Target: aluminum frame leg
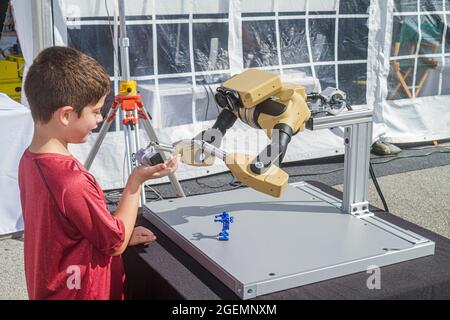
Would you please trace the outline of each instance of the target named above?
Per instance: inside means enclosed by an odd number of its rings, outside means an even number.
[[[345,152],[344,169],[345,167],[342,211],[357,216],[369,214],[368,190],[369,170],[370,151],[372,135],[372,121],[354,124],[345,128],[344,134]]]

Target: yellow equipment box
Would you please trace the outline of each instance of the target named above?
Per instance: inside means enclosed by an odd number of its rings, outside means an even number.
[[[21,98],[22,85],[22,81],[24,66],[24,58],[21,56],[11,55],[13,54],[6,54],[6,60],[0,60],[0,92],[7,94],[9,96],[14,100],[20,102]]]

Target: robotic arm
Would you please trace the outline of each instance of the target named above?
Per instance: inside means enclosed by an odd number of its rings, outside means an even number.
[[[254,128],[263,129],[272,141],[251,163],[249,168],[253,174],[263,174],[269,169],[271,165],[281,163],[283,159],[292,136],[305,129],[305,122],[310,118],[311,113],[306,102],[307,96],[304,88],[291,84],[282,84],[278,75],[254,69],[249,69],[225,82],[222,86],[218,87],[214,98],[222,110],[212,128],[201,133],[194,138],[205,141],[219,147],[222,139],[228,129],[235,123],[238,118],[243,122]],[[196,152],[194,162],[208,164],[208,158],[201,154],[201,150]]]
[[[276,197],[280,197],[287,185],[289,176],[279,166],[283,160],[288,146],[292,137],[305,129],[306,122],[313,116],[323,113],[335,115],[347,107],[345,93],[337,89],[329,88],[320,93],[306,94],[305,88],[294,84],[282,83],[278,75],[254,69],[250,69],[233,77],[216,89],[215,99],[218,105],[222,109],[213,127],[200,133],[191,140],[181,140],[173,146],[173,152],[181,154],[181,161],[187,164],[197,166],[204,166],[211,165],[216,157],[222,159],[234,175],[243,183],[256,190]],[[254,128],[263,129],[272,142],[255,158],[249,155],[225,153],[220,147],[224,135],[235,123],[238,119]]]

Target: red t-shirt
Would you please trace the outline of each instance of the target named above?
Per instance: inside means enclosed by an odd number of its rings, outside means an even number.
[[[29,299],[123,299],[124,275],[121,256],[110,256],[123,244],[125,231],[123,222],[110,214],[107,208],[103,192],[92,175],[72,156],[46,153],[40,154],[32,153],[27,149],[20,160],[19,169],[19,183],[21,202],[24,220],[24,252],[25,274]]]

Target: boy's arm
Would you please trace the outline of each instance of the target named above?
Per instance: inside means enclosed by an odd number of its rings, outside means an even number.
[[[117,209],[115,215],[115,217],[119,219],[123,222],[125,231],[124,240],[123,244],[111,255],[116,256],[122,254],[125,250],[129,242],[136,219],[139,199],[141,187],[141,183],[134,175],[134,170],[128,180],[123,192]]]
[[[155,166],[142,166],[136,167],[130,175],[121,197],[115,216],[123,222],[125,228],[124,243],[111,255],[116,256],[122,254],[127,247],[135,225],[137,215],[141,186],[143,182],[149,179],[154,179],[164,177],[176,171],[179,156],[167,161],[163,164],[159,164]]]

